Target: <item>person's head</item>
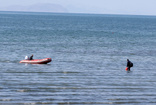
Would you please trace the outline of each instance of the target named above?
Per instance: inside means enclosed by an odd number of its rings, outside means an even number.
[[[33,57],[33,54],[32,55]]]
[[[126,60],[129,61],[129,59]]]

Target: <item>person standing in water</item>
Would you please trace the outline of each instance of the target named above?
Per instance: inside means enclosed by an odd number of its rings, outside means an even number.
[[[130,68],[133,67],[133,63],[128,59],[127,60],[127,67],[129,72],[130,70]]]

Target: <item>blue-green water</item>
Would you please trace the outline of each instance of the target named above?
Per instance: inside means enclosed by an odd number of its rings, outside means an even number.
[[[0,104],[57,104],[55,105],[64,104],[78,104],[82,105],[87,104],[107,104],[120,105],[124,104],[139,105],[155,105],[156,101],[156,25],[156,16],[131,16],[109,15],[76,14],[65,14],[43,13],[33,13],[11,12],[0,12],[0,91]],[[42,65],[20,64],[19,61],[23,59],[27,55],[29,55],[34,54],[34,59],[40,59],[50,57],[53,61],[46,65]],[[131,72],[126,72],[125,70],[127,57],[135,64]]]

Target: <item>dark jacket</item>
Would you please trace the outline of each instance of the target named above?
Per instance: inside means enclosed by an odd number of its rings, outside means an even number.
[[[34,55],[30,56],[29,60],[33,60],[33,56]]]
[[[127,60],[127,67],[133,67],[133,63],[131,61]]]

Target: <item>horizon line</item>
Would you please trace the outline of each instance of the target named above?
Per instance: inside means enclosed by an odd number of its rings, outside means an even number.
[[[120,14],[106,13],[90,13],[76,12],[47,12],[33,11],[10,11],[0,10],[0,12],[10,12],[23,13],[47,13],[60,14],[84,14],[88,15],[86,14],[91,15],[117,15],[130,16],[156,16],[156,15],[150,15],[146,14],[142,15],[138,14],[126,14],[122,13],[124,14]]]

